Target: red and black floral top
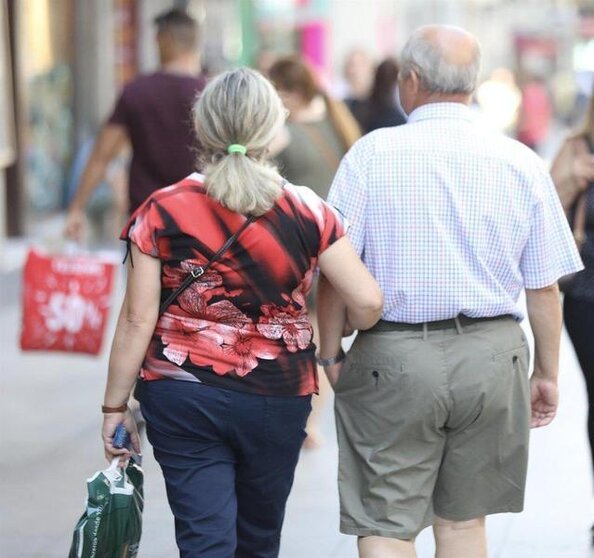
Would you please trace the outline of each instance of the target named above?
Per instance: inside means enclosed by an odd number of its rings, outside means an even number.
[[[306,395],[318,390],[311,325],[304,300],[311,288],[318,255],[346,233],[339,214],[307,187],[287,185],[274,207],[247,227],[227,252],[200,278],[192,283],[159,318],[139,376],[145,380],[169,378],[201,382],[225,388],[267,395]],[[246,219],[243,215],[230,211],[206,194],[202,176],[195,173],[177,184],[157,191],[134,213],[122,233],[121,238],[136,244],[141,251],[162,260],[161,303],[176,289],[192,268],[205,264]]]

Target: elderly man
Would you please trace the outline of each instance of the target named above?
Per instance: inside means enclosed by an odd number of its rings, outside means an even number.
[[[349,220],[351,239],[384,291],[385,305],[382,320],[372,329],[359,334],[344,363],[339,341],[345,324],[343,304],[323,281],[319,291],[320,359],[335,389],[340,465],[341,532],[357,535],[360,557],[415,557],[414,538],[425,527],[433,523],[438,558],[479,558],[487,556],[484,518],[487,514],[522,511],[527,461],[529,428],[547,425],[554,417],[558,402],[557,379],[561,315],[556,280],[583,267],[547,170],[536,154],[513,140],[481,130],[473,124],[469,107],[480,65],[480,48],[475,38],[460,28],[433,25],[420,28],[411,36],[402,53],[399,86],[402,106],[410,116],[406,125],[374,132],[359,140],[342,161],[328,198]],[[517,299],[525,288],[528,314],[535,340],[534,370],[528,381],[529,350],[519,322],[524,318]]]

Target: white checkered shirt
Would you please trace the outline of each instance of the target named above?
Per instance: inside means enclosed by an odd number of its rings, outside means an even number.
[[[511,139],[488,132],[473,123],[470,109],[459,103],[435,103],[422,106],[412,112],[406,125],[374,131],[357,142],[342,161],[327,199],[344,214],[350,224],[349,235],[357,251],[382,288],[385,299],[383,319],[396,322],[417,323],[452,318],[460,314],[470,317],[491,317],[507,314],[523,319],[517,300],[523,288],[538,289],[555,283],[559,277],[582,269],[581,261],[551,179],[543,162],[530,149]]]

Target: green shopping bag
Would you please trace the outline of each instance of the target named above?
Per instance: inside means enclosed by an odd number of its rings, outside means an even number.
[[[88,494],[85,511],[76,525],[68,558],[133,558],[137,556],[142,529],[143,493],[143,472],[139,465],[131,457],[125,470],[118,466],[118,457],[114,459],[106,470],[98,472],[87,481]]]

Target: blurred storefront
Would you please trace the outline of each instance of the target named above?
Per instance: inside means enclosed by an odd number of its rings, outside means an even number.
[[[18,27],[15,36],[17,41],[16,52],[23,54],[16,59],[15,70],[19,86],[17,99],[23,110],[19,123],[20,147],[22,148],[24,181],[27,185],[26,203],[33,215],[56,210],[63,205],[63,187],[74,146],[74,115],[73,111],[74,79],[74,39],[73,0],[22,0],[14,5],[19,12],[15,14]]]
[[[363,48],[377,59],[398,54],[412,29],[430,22],[460,24],[479,36],[483,45],[485,78],[494,68],[505,67],[517,74],[535,71],[549,79],[559,107],[572,107],[571,83],[575,83],[575,70],[587,91],[594,68],[594,0],[356,0],[0,0],[0,115],[0,190],[5,182],[6,210],[0,205],[0,231],[6,229],[10,235],[27,233],[27,225],[63,209],[69,195],[67,183],[71,165],[81,145],[93,138],[102,120],[106,117],[121,86],[138,73],[148,71],[158,65],[152,23],[155,14],[175,6],[188,9],[202,24],[204,67],[212,74],[236,63],[266,67],[271,57],[298,51],[314,65],[329,85],[340,81],[344,59],[352,48]]]
[[[573,107],[569,107],[568,116],[568,121],[574,123],[579,120],[587,105],[589,96],[592,93],[594,81],[594,1],[585,1],[580,3],[579,15],[579,25],[573,51],[573,65],[575,72],[575,90],[578,101],[577,106]]]
[[[14,102],[15,128],[15,159],[6,170],[6,229],[9,235],[23,234],[26,230],[26,223],[36,221],[62,208],[65,201],[65,187],[70,166],[76,148],[77,122],[76,99],[78,83],[83,84],[93,71],[90,67],[82,76],[79,67],[79,48],[77,26],[76,0],[17,0],[9,3],[6,12],[7,24],[3,31],[3,40],[11,46],[11,62],[10,77]]]
[[[354,48],[363,48],[377,59],[398,54],[411,31],[421,25],[429,23],[449,23],[463,26],[479,36],[483,45],[484,71],[487,76],[495,67],[506,66],[519,73],[528,68],[536,68],[546,74],[571,66],[571,54],[579,23],[578,10],[580,2],[594,7],[594,0],[525,0],[521,2],[506,0],[239,0],[232,2],[221,0],[220,6],[236,4],[241,20],[241,32],[233,44],[239,52],[228,57],[248,64],[257,64],[261,53],[283,54],[296,51],[303,55],[331,81],[339,79],[344,57]],[[227,32],[223,36],[236,32],[236,16],[227,10],[225,14]]]
[[[15,126],[14,113],[11,46],[9,40],[8,25],[9,16],[6,0],[0,0],[0,249],[4,248],[2,244],[4,236],[3,231],[7,230],[7,204],[6,177],[7,169],[13,166],[16,158]]]
[[[204,45],[221,67],[239,56],[240,48],[230,49],[231,40],[241,43],[240,0],[0,0],[0,70],[2,77],[0,88],[0,199],[0,237],[26,235],[32,226],[62,211],[73,193],[72,166],[80,151],[88,148],[103,121],[108,114],[121,87],[139,73],[157,68],[158,60],[154,37],[153,19],[157,14],[174,7],[186,8],[202,22],[209,5],[214,25],[204,26]]]
[[[64,176],[72,150],[73,132],[73,40],[72,0],[22,0],[7,3],[4,12],[7,24],[3,29],[3,43],[9,45],[9,75],[6,83],[11,83],[14,120],[14,157],[6,171],[7,205],[6,219],[9,233],[19,233],[22,229],[23,211],[30,207],[33,213],[53,210],[61,205]]]

